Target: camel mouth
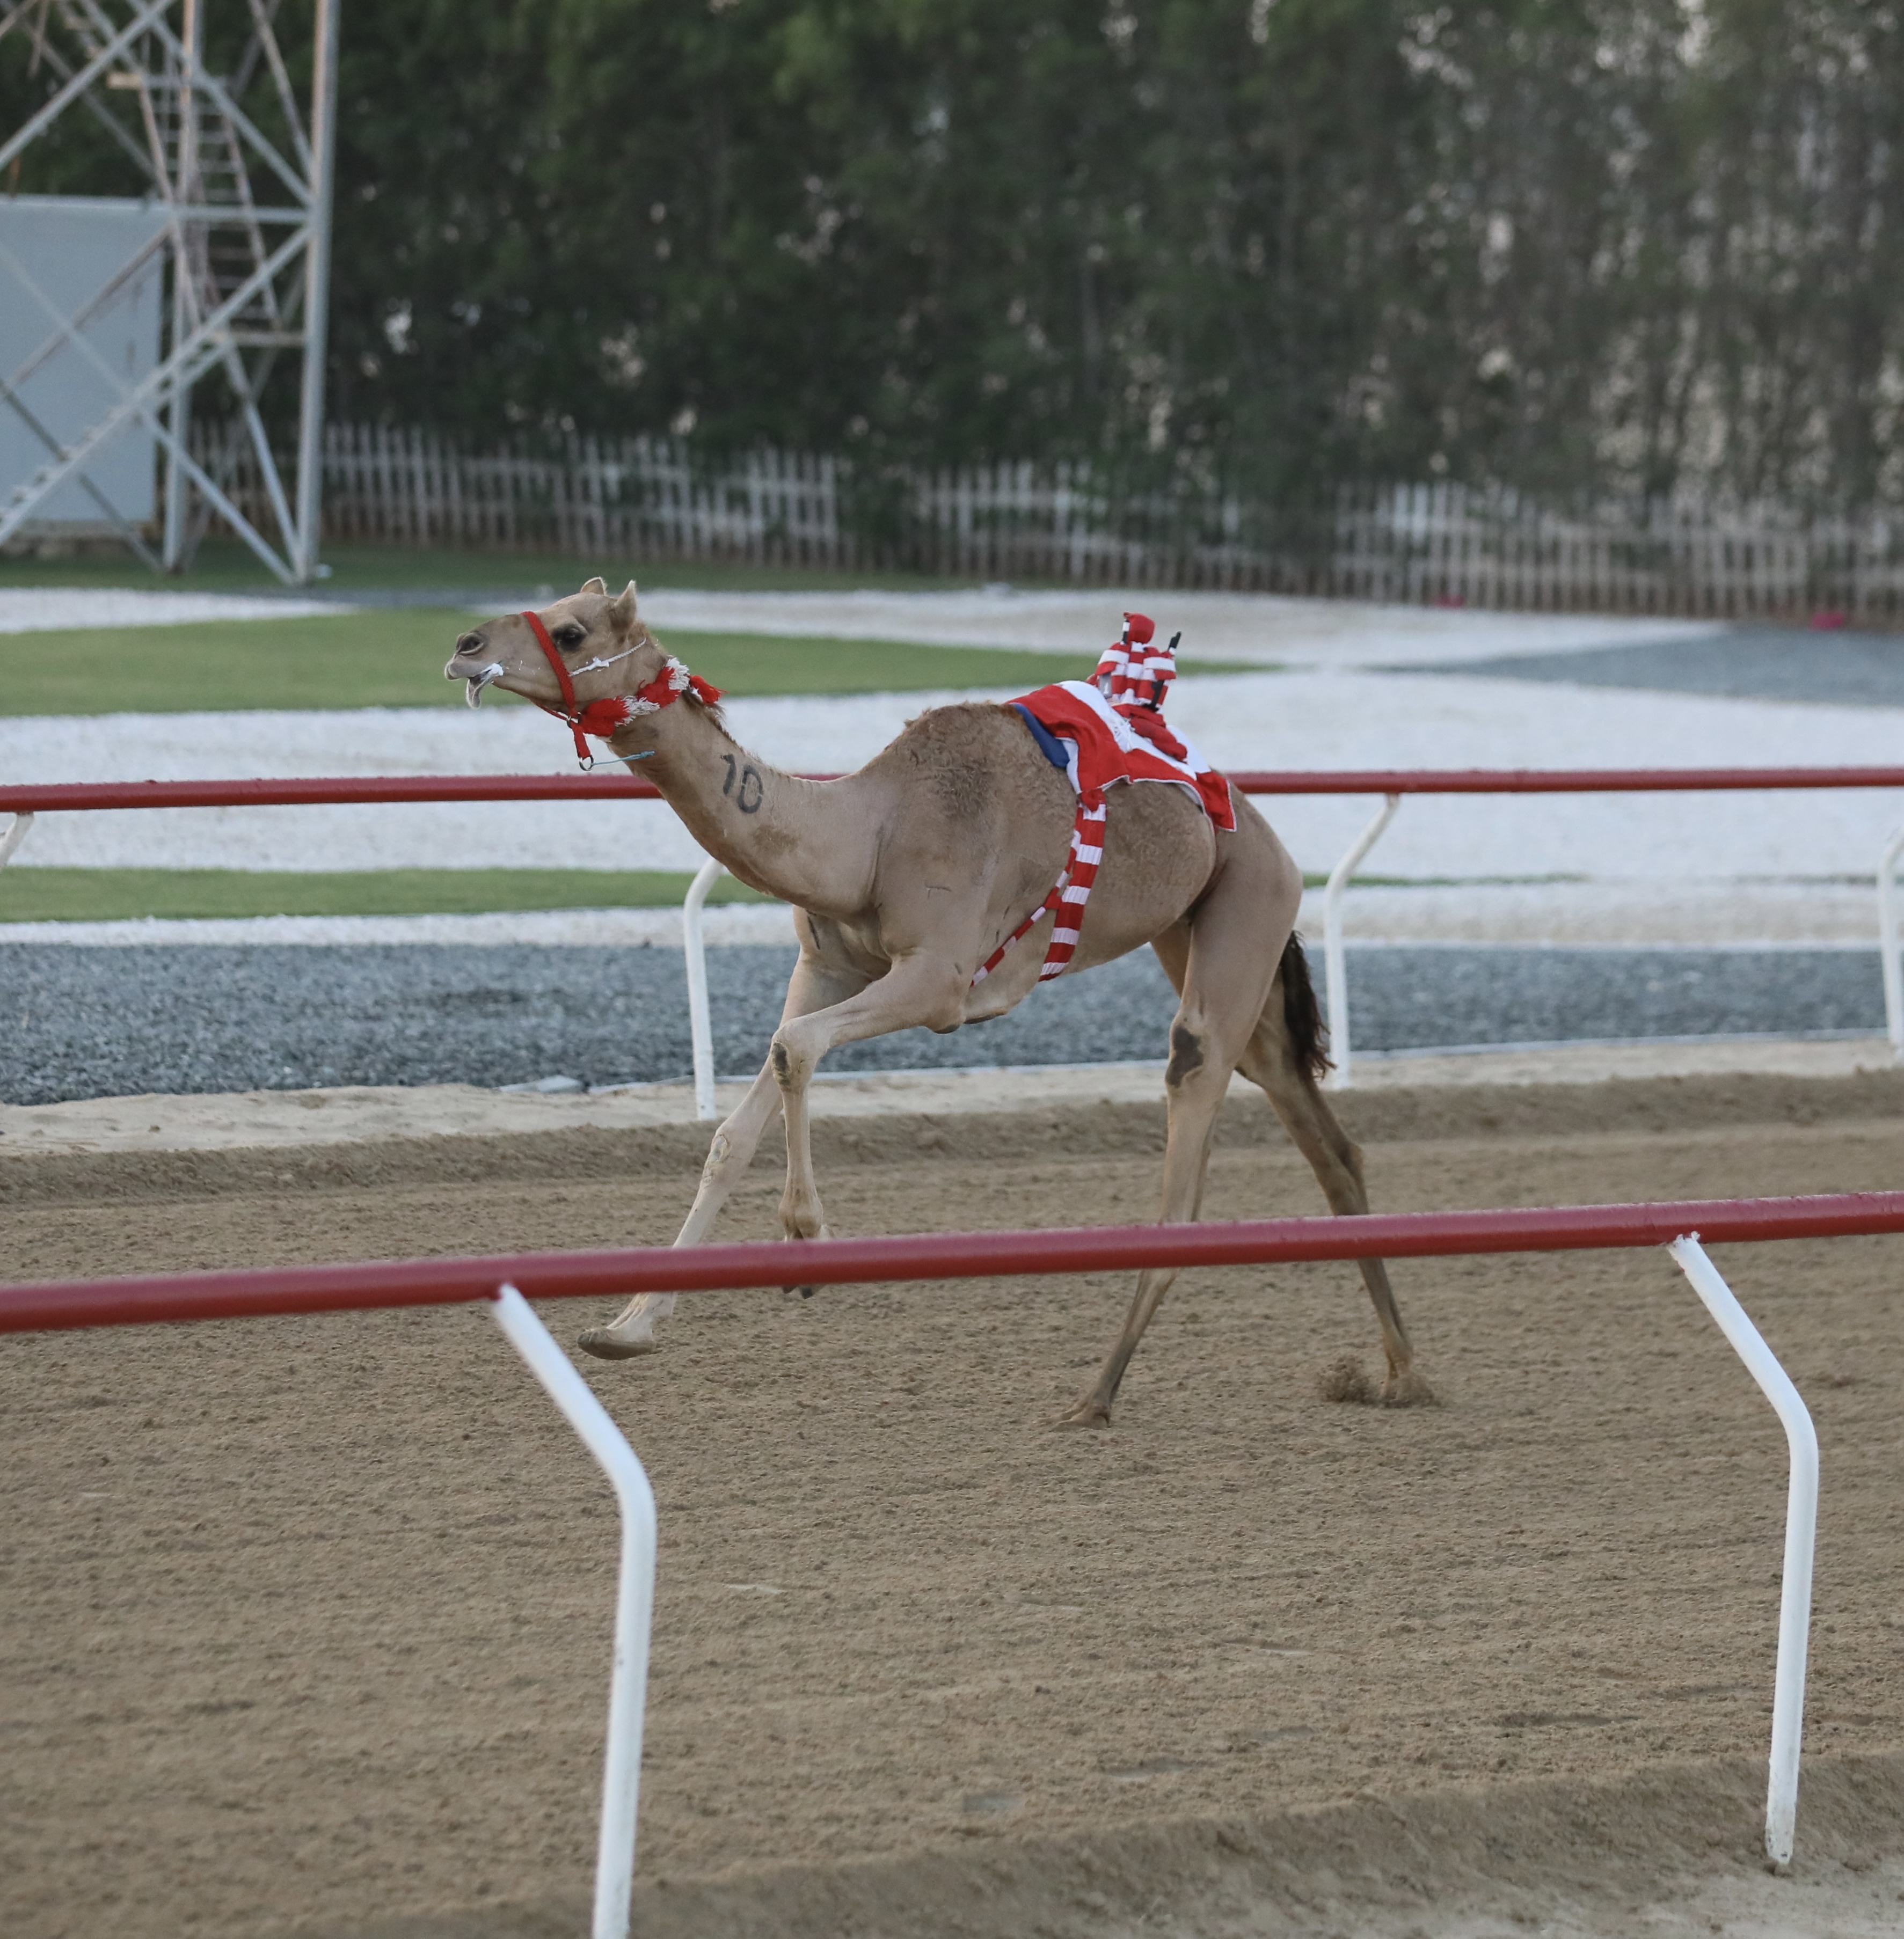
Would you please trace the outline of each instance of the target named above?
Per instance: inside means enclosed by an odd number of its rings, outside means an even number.
[[[466,680],[465,704],[473,708],[480,706],[483,689],[504,677],[506,670],[501,662],[492,661],[471,671],[458,671],[454,658],[445,668],[446,677]]]

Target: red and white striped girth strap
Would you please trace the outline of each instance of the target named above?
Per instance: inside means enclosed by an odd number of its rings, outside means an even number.
[[[997,968],[1010,948],[1046,913],[1055,914],[1054,926],[1038,981],[1059,976],[1069,966],[1079,940],[1082,918],[1102,858],[1106,814],[1102,790],[1080,792],[1068,862],[1049,895],[992,953],[970,980],[974,988]]]

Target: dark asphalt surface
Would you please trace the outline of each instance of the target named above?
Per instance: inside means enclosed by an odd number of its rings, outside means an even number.
[[[1394,669],[1460,677],[1478,677],[1788,702],[1904,707],[1904,638],[1841,631],[1802,631],[1750,626],[1704,639],[1661,641],[1554,654],[1507,655],[1485,659]]]
[[[394,946],[126,947],[0,945],[0,1101],[23,1104],[102,1095],[455,1082],[495,1086],[562,1074],[593,1085],[684,1077],[690,1058],[682,957],[675,948]],[[1357,1050],[1612,1038],[1882,1030],[1882,993],[1876,951],[1391,948],[1350,950],[1351,1009]],[[1173,997],[1149,952],[1042,988],[1008,1018],[942,1036],[918,1029],[837,1051],[824,1067],[834,1071],[1163,1058]],[[757,1070],[778,1016],[791,948],[717,948],[708,953],[717,1070],[724,1075]]]

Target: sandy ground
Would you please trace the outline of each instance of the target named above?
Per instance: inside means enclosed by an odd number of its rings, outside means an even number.
[[[1783,1442],[1762,1400],[1659,1255],[1410,1262],[1397,1284],[1443,1406],[1401,1414],[1322,1404],[1317,1373],[1372,1332],[1353,1278],[1338,1267],[1229,1270],[1187,1279],[1156,1324],[1108,1435],[1044,1431],[1107,1341],[1128,1292],[1120,1278],[695,1297],[653,1362],[583,1369],[650,1466],[663,1539],[637,1918],[644,1932],[1409,1933],[1884,1932],[1901,1918],[1904,1463],[1892,1399],[1904,1374],[1904,1299],[1893,1241],[1723,1250],[1717,1256],[1814,1406],[1825,1473],[1799,1877],[1780,1883],[1755,1868],[1784,1489]],[[592,1851],[614,1541],[606,1490],[481,1314],[462,1310],[0,1341],[0,1447],[14,1508],[0,1542],[0,1921],[11,1939],[97,1934],[525,1935],[579,1931]],[[699,1128],[678,1124],[218,1151],[83,1152],[0,1159],[0,1278],[665,1239],[690,1195]],[[1385,1207],[1894,1187],[1904,1081],[1758,1074],[1596,1085],[1391,1088],[1345,1100]],[[1159,1112],[1091,1099],[1025,1112],[836,1116],[818,1134],[832,1220],[844,1232],[1117,1218],[1154,1195]],[[1211,1216],[1318,1206],[1264,1111],[1232,1103],[1211,1173]],[[728,1229],[766,1237],[778,1183],[762,1166]],[[588,1315],[544,1310],[564,1336]]]

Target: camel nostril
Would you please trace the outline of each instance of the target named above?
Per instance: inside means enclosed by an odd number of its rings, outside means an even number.
[[[480,634],[472,630],[461,635],[457,641],[455,651],[458,656],[473,655],[481,649],[484,643]]]

